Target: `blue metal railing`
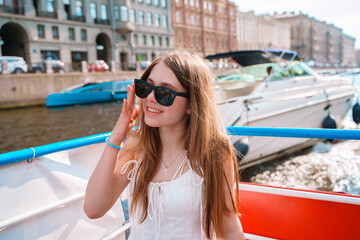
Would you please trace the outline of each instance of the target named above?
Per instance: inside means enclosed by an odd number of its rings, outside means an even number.
[[[255,136],[270,137],[280,137],[303,138],[330,139],[356,140],[360,140],[360,130],[327,129],[319,129],[297,128],[269,128],[247,127],[227,127],[227,131],[229,135]],[[52,153],[67,150],[98,143],[104,142],[111,132],[104,133],[81,138],[35,147],[12,152],[0,154],[0,166],[21,161],[30,159]]]
[[[81,147],[93,144],[104,142],[107,137],[110,136],[111,132],[107,132],[109,133],[105,133],[74,139],[70,140],[51,144],[35,147],[21,150],[0,154],[0,166],[21,161],[30,159],[52,153]]]
[[[229,135],[257,136],[270,137],[280,137],[303,138],[308,138],[329,139],[333,139],[354,140],[360,140],[360,131],[358,130],[331,129],[321,129],[299,128],[272,128],[250,127],[227,127],[227,131]]]

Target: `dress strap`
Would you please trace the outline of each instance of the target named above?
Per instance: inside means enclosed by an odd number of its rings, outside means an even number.
[[[135,165],[130,171],[127,176],[128,180],[130,180],[131,181],[134,177],[138,167],[138,161],[134,160],[129,160],[121,169],[121,170],[120,174],[123,175],[125,174],[128,169],[128,168],[130,165],[131,164],[135,164]]]
[[[180,170],[180,176],[182,175],[182,171],[186,163],[188,163],[188,161],[187,156],[186,156],[180,165],[176,172],[173,176],[171,181],[173,181],[176,177]],[[190,168],[190,165],[189,166]]]

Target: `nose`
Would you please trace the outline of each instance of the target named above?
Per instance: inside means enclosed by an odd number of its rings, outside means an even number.
[[[153,89],[148,96],[145,98],[150,102],[156,102],[155,95],[155,93]]]

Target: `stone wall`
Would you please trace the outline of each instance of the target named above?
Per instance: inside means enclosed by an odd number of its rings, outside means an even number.
[[[46,99],[48,94],[56,93],[74,85],[90,82],[104,82],[118,80],[131,80],[140,77],[140,73],[133,71],[129,71],[123,72],[89,73],[68,73],[60,74],[56,73],[52,74],[18,74],[0,75],[0,108],[6,108],[21,107],[35,105],[42,105],[46,103]]]

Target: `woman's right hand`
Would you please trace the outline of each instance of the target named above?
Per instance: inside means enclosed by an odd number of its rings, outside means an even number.
[[[123,142],[130,131],[134,126],[136,118],[137,118],[138,114],[138,105],[133,106],[135,101],[135,86],[132,82],[132,84],[127,86],[127,99],[124,99],[121,113],[110,136],[109,140],[112,144],[119,145]]]

